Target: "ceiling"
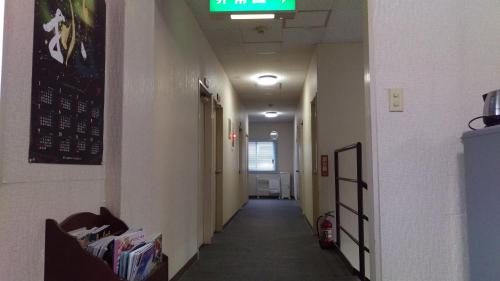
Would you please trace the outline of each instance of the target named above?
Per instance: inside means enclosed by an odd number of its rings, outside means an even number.
[[[293,19],[259,20],[232,21],[226,16],[214,15],[209,13],[209,0],[185,0],[191,8],[201,28],[207,37],[236,91],[249,111],[251,121],[267,121],[261,113],[270,110],[270,104],[273,111],[279,111],[282,115],[273,121],[288,121],[292,120],[297,107],[297,102],[301,94],[315,44],[321,43],[362,42],[362,0],[297,0],[297,12]],[[274,87],[259,87],[253,79],[260,74],[276,74],[280,79],[280,84]]]

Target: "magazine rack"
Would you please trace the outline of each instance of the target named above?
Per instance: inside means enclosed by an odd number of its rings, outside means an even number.
[[[101,206],[100,215],[89,213],[81,213],[70,216],[60,224],[51,219],[46,220],[45,255],[45,281],[122,281],[105,262],[101,259],[92,255],[82,248],[77,240],[66,232],[84,227],[90,228],[95,226],[110,225],[109,229],[112,235],[118,235],[123,233],[128,230],[128,226],[122,221],[114,216],[105,208]],[[168,257],[164,255],[163,261],[158,267],[145,281],[168,281]]]

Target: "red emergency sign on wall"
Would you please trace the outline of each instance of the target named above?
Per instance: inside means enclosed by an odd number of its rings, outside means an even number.
[[[329,175],[329,165],[328,156],[326,155],[322,155],[321,158],[321,173],[322,177],[328,177]]]

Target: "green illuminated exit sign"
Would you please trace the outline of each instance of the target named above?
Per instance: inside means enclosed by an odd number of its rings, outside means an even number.
[[[218,13],[245,12],[277,12],[296,11],[296,0],[210,0],[210,12]]]

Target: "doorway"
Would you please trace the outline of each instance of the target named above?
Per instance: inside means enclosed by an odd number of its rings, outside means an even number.
[[[199,83],[200,90],[199,113],[199,173],[198,198],[198,245],[199,247],[205,244],[211,244],[215,228],[215,188],[216,184],[215,173],[215,144],[214,139],[215,135],[214,110],[214,102],[212,96],[202,82]]]
[[[248,145],[248,136],[245,131],[243,126],[244,125],[240,123],[238,138],[239,144],[239,167],[240,189],[240,195],[241,205],[245,204],[248,198],[248,186],[247,188],[248,180],[248,153],[247,149]]]
[[[312,191],[313,199],[313,222],[319,217],[320,208],[319,207],[319,200],[320,194],[319,190],[318,167],[318,146],[317,127],[318,123],[317,108],[317,93],[316,96],[311,103],[311,133],[312,155],[312,183],[313,193]],[[314,229],[318,226],[314,225]]]
[[[215,174],[215,184],[216,188],[215,197],[215,230],[219,232],[223,230],[223,139],[224,141],[223,132],[223,107],[216,103],[215,116],[215,121],[216,125],[215,134]]]
[[[298,121],[296,125],[296,166],[294,184],[295,186],[293,194],[296,200],[301,202],[301,196],[303,193],[303,189],[302,191],[303,185],[302,181],[303,177],[302,172],[303,172],[302,147],[302,137],[303,125],[303,121]],[[301,203],[301,207],[303,207],[302,205]]]

